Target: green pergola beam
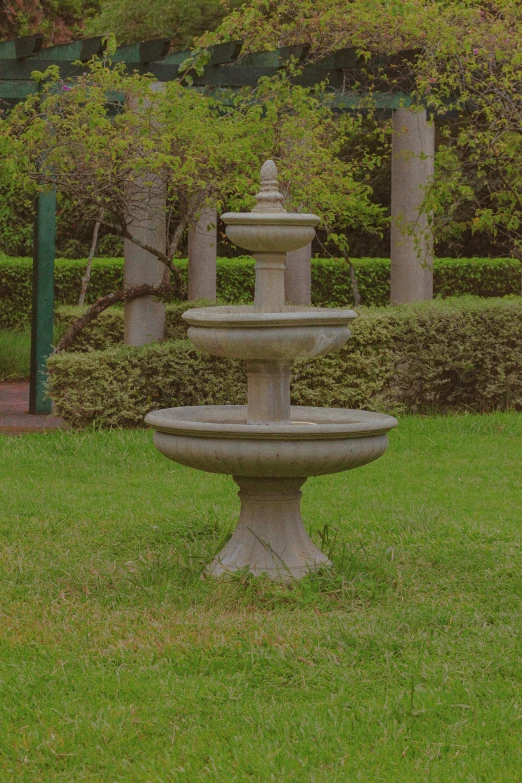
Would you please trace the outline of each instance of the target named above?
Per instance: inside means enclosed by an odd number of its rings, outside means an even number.
[[[369,93],[368,94],[353,92],[342,95],[332,94],[331,100],[328,100],[328,104],[331,108],[341,111],[370,110],[374,108],[380,111],[385,110],[393,110],[403,108],[409,108],[414,102],[410,94],[399,92],[386,94],[382,93],[377,94]]]
[[[7,100],[13,100],[22,101],[30,95],[38,92],[38,84],[33,80],[29,80],[25,81],[21,80],[0,80],[0,99]]]
[[[351,47],[342,49],[324,58],[316,64],[323,68],[334,69],[342,69],[355,68],[361,64],[362,60],[355,47]]]
[[[33,279],[32,302],[31,347],[30,382],[30,394],[29,413],[34,414],[51,414],[53,405],[46,393],[46,362],[53,350],[54,281],[55,240],[56,228],[56,190],[39,193],[36,200],[33,247]]]
[[[60,75],[64,78],[79,75],[86,69],[80,65],[73,65],[72,61],[68,61],[57,59],[41,59],[38,54],[36,57],[30,57],[22,60],[4,59],[0,59],[0,82],[5,81],[20,80],[25,81],[30,80],[34,71],[44,71],[49,67],[53,65],[58,66],[60,70]],[[138,63],[138,68],[142,65]]]
[[[118,47],[115,53],[109,58],[114,62],[147,63],[162,59],[167,56],[170,45],[170,39],[166,38],[161,38]]]
[[[103,39],[100,35],[95,37],[89,38],[64,44],[57,45],[42,49],[37,54],[38,60],[43,60],[57,62],[66,62],[71,63],[79,60],[84,62],[90,60],[93,56],[103,54]]]
[[[275,76],[281,68],[275,67],[255,67],[237,63],[229,66],[211,69],[207,68],[201,76],[196,75],[192,76],[194,86],[239,87],[256,85],[261,78]],[[324,69],[314,65],[304,66],[300,74],[292,78],[292,82],[306,86],[312,86],[320,82],[327,81],[330,86],[339,89],[345,84],[342,71]],[[162,80],[163,67],[159,64],[150,69],[158,79]]]
[[[40,50],[42,46],[44,38],[43,34],[37,34],[22,37],[12,40],[0,42],[0,58],[7,58],[22,59],[37,54]]]
[[[418,50],[408,50],[403,60],[398,55],[366,61],[359,58],[355,49],[344,49],[317,63],[307,64],[306,59],[308,50],[306,46],[283,47],[276,51],[250,54],[238,59],[239,42],[232,42],[213,47],[210,51],[210,58],[201,75],[191,73],[193,86],[214,87],[234,87],[255,86],[261,77],[273,77],[292,57],[303,63],[301,73],[295,77],[295,82],[304,86],[311,86],[326,81],[330,87],[337,90],[364,89],[364,84],[373,81],[376,88],[382,71],[389,69],[396,78],[395,92],[406,92],[408,87],[408,69],[412,59],[418,55]],[[149,73],[158,81],[166,82],[180,78],[180,65],[192,54],[188,51],[169,54],[158,60],[139,59],[129,60],[127,56],[146,58],[161,55],[167,45],[164,39],[119,48],[114,56],[117,61],[125,61],[129,72]],[[63,79],[82,73],[82,66],[73,64],[74,60],[52,58],[61,47],[51,47],[35,56],[22,60],[0,59],[0,81],[29,81],[34,70],[42,71],[51,65],[58,65]],[[93,43],[102,39],[90,39],[90,48],[77,47],[75,53],[79,59],[96,49]],[[77,44],[66,44],[63,48],[72,47]]]
[[[238,67],[244,68],[281,68],[290,61],[294,60],[300,63],[305,59],[309,51],[309,45],[292,45],[279,48],[275,50],[271,51],[258,52],[245,55],[237,63]]]
[[[217,66],[235,61],[239,56],[243,43],[239,40],[213,45],[209,49],[209,57],[208,66]],[[194,56],[194,53],[190,50],[182,50],[168,54],[163,60],[163,64],[174,65],[180,65],[186,60]]]

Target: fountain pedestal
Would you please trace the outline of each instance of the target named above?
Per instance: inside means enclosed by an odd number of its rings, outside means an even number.
[[[330,566],[328,558],[314,545],[305,530],[300,510],[301,488],[307,478],[257,478],[233,476],[234,481],[240,486],[239,496],[241,504],[239,521],[233,535],[207,569],[208,573],[216,576],[246,568],[256,576],[265,573],[272,579],[280,581],[298,579],[320,566]]]
[[[241,511],[238,525],[229,541],[206,569],[209,575],[218,576],[243,569],[281,582],[301,578],[311,571],[330,565],[327,557],[314,545],[305,530],[300,511],[301,488],[308,477],[352,469],[377,459],[387,449],[387,432],[397,424],[395,418],[366,411],[290,406],[291,364],[298,357],[317,357],[340,349],[350,337],[348,325],[356,315],[350,310],[286,306],[284,292],[285,254],[311,243],[319,218],[314,215],[285,212],[277,185],[277,170],[273,161],[266,161],[261,171],[261,191],[257,197],[257,205],[251,213],[228,213],[222,216],[233,243],[252,252],[256,260],[256,286],[254,306],[198,308],[182,315],[189,325],[188,335],[196,347],[213,355],[245,360],[248,382],[248,406],[202,406],[166,409],[148,414],[145,421],[155,429],[154,443],[160,452],[178,463],[206,471],[232,475],[240,490]]]

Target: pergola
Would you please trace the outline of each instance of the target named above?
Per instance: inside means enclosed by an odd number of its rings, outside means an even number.
[[[423,190],[433,172],[434,138],[433,125],[427,122],[426,112],[411,111],[410,82],[411,65],[420,50],[409,50],[385,57],[360,58],[355,48],[342,49],[317,62],[308,62],[308,47],[296,45],[263,52],[242,54],[242,41],[232,41],[210,47],[208,61],[200,75],[192,74],[191,87],[216,91],[257,85],[260,78],[273,76],[293,58],[303,66],[294,81],[307,87],[327,81],[335,108],[340,111],[359,111],[364,93],[363,83],[370,73],[373,80],[372,105],[376,110],[393,116],[391,283],[392,302],[415,301],[432,297],[432,274],[430,265],[420,263],[414,236],[403,235],[399,225],[399,218],[407,222],[418,220]],[[31,358],[30,409],[31,413],[49,413],[52,405],[45,395],[46,361],[52,351],[56,206],[56,192],[39,194],[36,204],[33,255],[33,290]],[[39,87],[30,75],[56,64],[63,79],[83,73],[83,63],[104,53],[104,41],[100,36],[42,49],[43,36],[38,34],[0,42],[0,101],[11,105],[37,92]],[[169,53],[170,39],[162,38],[118,47],[110,59],[114,63],[124,63],[128,71],[152,75],[158,83],[176,80],[182,76],[181,66],[192,53],[188,50]],[[215,298],[216,241],[206,227],[216,219],[207,213],[189,233],[189,296],[193,298]],[[310,249],[296,258],[288,257],[287,280],[287,297],[290,302],[306,305],[310,298]],[[160,284],[163,271],[158,269],[158,280],[151,280],[151,254],[125,242],[125,265],[134,281]],[[145,335],[139,325],[145,318],[154,318],[145,298],[130,303],[129,316],[139,327],[126,332],[126,343],[139,344],[150,341],[154,326]],[[390,80],[379,79],[381,74],[392,75],[393,88],[389,88]]]

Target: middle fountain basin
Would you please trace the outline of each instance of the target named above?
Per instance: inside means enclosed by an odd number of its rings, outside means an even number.
[[[149,413],[144,421],[155,429],[154,442],[159,451],[170,459],[183,465],[209,472],[251,477],[305,477],[345,471],[372,462],[384,453],[388,444],[386,433],[398,424],[396,419],[387,415],[365,411],[297,406],[292,406],[289,423],[247,424],[247,406],[227,406],[198,406],[165,409]]]
[[[296,357],[310,358],[337,351],[346,343],[350,335],[348,324],[356,317],[356,313],[351,310],[310,307],[286,306],[282,312],[261,312],[250,306],[218,306],[192,309],[185,312],[182,317],[189,325],[188,336],[197,348],[212,355],[249,361],[293,361]]]

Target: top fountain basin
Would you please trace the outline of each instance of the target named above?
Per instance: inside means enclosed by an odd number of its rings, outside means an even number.
[[[320,218],[312,214],[291,213],[281,211],[273,212],[224,213],[221,218],[227,226],[227,235],[233,243],[242,248],[254,252],[271,252],[284,253],[299,249],[310,243],[315,237],[315,226],[319,223]]]

